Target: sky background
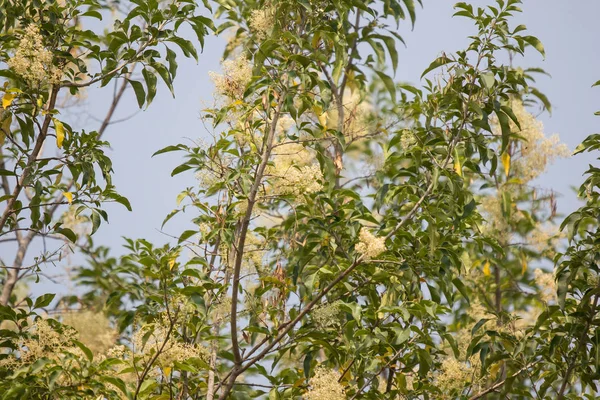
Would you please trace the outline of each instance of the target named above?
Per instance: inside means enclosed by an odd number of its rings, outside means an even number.
[[[172,178],[169,173],[181,160],[180,153],[171,153],[151,158],[154,152],[166,146],[211,137],[199,118],[201,109],[212,102],[213,86],[207,71],[218,71],[224,43],[220,38],[208,37],[197,65],[193,59],[178,58],[179,67],[175,84],[175,99],[163,85],[150,107],[124,122],[109,126],[103,138],[112,144],[109,152],[114,164],[114,182],[119,192],[131,201],[133,213],[116,204],[106,205],[111,223],[103,225],[94,237],[95,244],[111,247],[114,255],[123,254],[123,237],[144,238],[158,245],[172,240],[168,235],[177,235],[190,226],[185,217],[173,220],[160,232],[162,220],[176,206],[175,199],[180,191],[197,184],[192,173],[184,173]],[[600,53],[597,49],[597,39],[600,35],[600,24],[596,21],[600,11],[600,1],[525,0],[522,14],[516,16],[511,25],[525,24],[530,35],[538,36],[546,48],[546,59],[531,48],[525,59],[515,59],[515,65],[542,67],[552,76],[539,78],[537,87],[548,96],[553,105],[553,113],[541,115],[547,136],[557,132],[570,149],[574,149],[587,135],[597,132],[600,120],[592,114],[600,108],[600,88],[592,89],[591,85],[600,78]],[[454,1],[423,0],[424,7],[417,10],[417,20],[413,31],[408,21],[399,29],[408,47],[399,46],[399,65],[395,80],[419,85],[421,72],[443,51],[449,53],[465,48],[468,42],[467,36],[477,33],[470,19],[452,17]],[[575,210],[579,204],[571,187],[583,183],[582,174],[595,157],[587,155],[557,161],[535,184],[559,193],[558,208],[563,214]],[[76,126],[91,130],[98,129],[99,123],[93,118],[102,119],[112,99],[112,88],[89,90],[87,105],[78,111]],[[115,120],[135,114],[138,106],[130,89],[119,106]],[[35,290],[47,291],[57,289],[54,285],[45,284]],[[493,3],[489,1],[472,1],[475,6]],[[31,248],[29,258],[39,254],[39,249]]]

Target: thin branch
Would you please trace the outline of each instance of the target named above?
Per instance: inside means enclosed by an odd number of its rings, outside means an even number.
[[[537,361],[534,362],[527,365],[510,376],[502,380],[486,389],[485,390],[470,397],[469,400],[477,400],[485,396],[490,393],[494,392],[505,384],[507,381],[516,377],[533,366],[539,362]]]

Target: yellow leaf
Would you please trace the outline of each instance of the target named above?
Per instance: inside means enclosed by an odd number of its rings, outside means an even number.
[[[490,264],[489,261],[486,261],[483,268],[483,272],[485,276],[490,276],[491,274]]]
[[[527,272],[528,265],[527,260],[525,256],[522,256],[521,259],[521,263],[522,269],[521,274],[525,274],[526,270]]]
[[[327,113],[323,111],[323,110],[320,106],[316,105],[314,107],[313,105],[313,110],[317,117],[319,122],[324,128],[325,129],[327,129]]]
[[[463,176],[462,171],[462,166],[460,162],[460,158],[457,150],[455,148],[454,155],[454,169],[457,174],[461,177]]]
[[[10,126],[12,122],[12,114],[9,114],[11,113],[4,111],[9,115],[5,116],[4,117],[4,112],[0,112],[0,119],[4,119],[3,120],[0,131],[0,147],[4,144],[6,136],[6,134],[10,133]]]
[[[462,168],[459,160],[455,160],[454,167],[455,172],[461,177],[462,177]]]
[[[164,369],[163,367],[163,371],[165,375],[166,376],[170,376],[171,371],[171,367],[165,367]]]
[[[490,367],[489,374],[492,379],[495,379],[499,371],[503,364],[502,362],[497,362],[499,363],[495,363]]]
[[[67,200],[69,204],[72,204],[73,198],[73,194],[70,192],[62,192],[63,195]]]
[[[3,97],[2,98],[2,107],[4,108],[8,108],[12,103],[16,97],[16,94],[14,93],[5,93]]]
[[[511,157],[509,153],[505,152],[501,155],[501,161],[504,168],[506,178],[507,177],[508,177],[510,170],[511,161]]]
[[[55,119],[53,119],[56,135],[56,139],[57,147],[62,149],[62,145],[65,137],[65,132],[64,125],[59,120]]]
[[[170,259],[168,263],[170,271],[171,270],[172,270],[175,265],[175,261],[177,261],[173,258],[174,259]]]

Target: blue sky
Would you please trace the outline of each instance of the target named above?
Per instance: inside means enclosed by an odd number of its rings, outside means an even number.
[[[205,48],[197,65],[194,60],[180,58],[174,100],[163,85],[151,106],[128,120],[109,127],[104,138],[111,143],[110,155],[114,163],[114,181],[120,193],[129,198],[133,208],[131,213],[117,205],[108,205],[110,223],[102,226],[95,236],[95,244],[112,247],[115,254],[123,254],[121,237],[142,238],[161,244],[172,239],[159,231],[164,216],[175,207],[175,198],[180,191],[196,184],[192,173],[183,174],[171,179],[170,173],[180,160],[180,154],[174,153],[151,158],[155,151],[168,145],[210,137],[199,118],[201,108],[212,102],[213,86],[208,76],[208,71],[218,71],[224,43],[222,39],[211,37],[206,40]],[[591,84],[600,79],[600,57],[596,41],[600,34],[597,18],[600,13],[600,1],[525,0],[522,14],[515,18],[514,25],[525,24],[531,34],[541,39],[546,49],[546,60],[532,49],[525,60],[517,60],[515,64],[543,67],[552,77],[541,77],[538,81],[538,88],[547,95],[553,104],[553,115],[541,115],[547,135],[557,133],[572,150],[589,134],[596,133],[600,120],[592,114],[600,108],[600,88],[592,89]],[[443,51],[448,53],[464,48],[467,43],[467,36],[476,32],[471,22],[463,18],[452,18],[454,1],[424,0],[424,8],[418,10],[415,28],[411,31],[409,22],[399,29],[408,46],[399,48],[399,66],[395,79],[418,84],[421,72]],[[534,182],[539,186],[552,189],[559,193],[559,211],[566,213],[578,208],[578,203],[570,187],[581,183],[583,173],[593,158],[590,154],[556,162],[544,176]],[[103,117],[111,100],[112,88],[90,89],[89,103],[81,112],[99,118]],[[136,112],[137,106],[132,91],[128,91],[116,114],[116,120]],[[165,227],[165,233],[176,235],[189,227],[186,217],[174,220]],[[99,124],[82,113],[79,119],[86,130],[97,129]],[[474,1],[475,5],[488,4],[492,1]],[[31,248],[30,257],[36,255],[36,249]]]

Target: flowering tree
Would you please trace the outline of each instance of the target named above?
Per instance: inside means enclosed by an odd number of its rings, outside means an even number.
[[[469,19],[475,26],[468,49],[440,56],[424,71],[422,87],[395,83],[391,76],[398,64],[396,24],[416,22],[414,1],[254,1],[220,0],[213,3],[217,32],[230,34],[221,72],[210,74],[215,86],[214,104],[202,112],[215,140],[190,145],[174,144],[155,153],[180,152],[184,158],[171,174],[194,173],[196,183],[182,191],[164,222],[190,215],[194,228],[180,233],[177,242],[158,247],[144,240],[126,240],[127,255],[116,260],[105,247],[95,247],[54,215],[60,205],[75,205],[69,224],[89,224],[93,235],[106,215],[101,206],[107,199],[129,205],[110,183],[110,164],[99,138],[108,122],[96,133],[76,132],[57,116],[60,88],[70,88],[69,97],[85,86],[115,80],[134,89],[140,106],[152,102],[158,74],[170,88],[177,68],[172,43],[187,56],[196,56],[194,45],[176,34],[181,23],[191,24],[200,42],[211,24],[190,1],[134,2],[105,38],[83,29],[81,19],[100,16],[113,5],[94,1],[69,1],[37,8],[37,3],[5,4],[2,24],[5,89],[2,114],[4,210],[0,234],[13,237],[19,247],[14,265],[5,265],[1,313],[4,341],[0,360],[1,398],[295,399],[496,398],[579,398],[596,393],[598,280],[595,264],[596,172],[593,168],[580,194],[588,198],[587,206],[565,219],[569,248],[556,225],[555,196],[530,184],[556,158],[570,155],[556,137],[547,137],[532,112],[536,106],[551,107],[546,97],[532,86],[534,70],[496,62],[504,54],[513,60],[530,48],[545,53],[541,42],[510,21],[520,1],[508,0],[480,9],[458,2],[455,15]],[[22,267],[24,252],[36,235],[62,235],[77,243],[89,261],[76,269],[75,281],[86,288],[85,293],[54,300],[54,296],[22,297],[13,288],[29,269]],[[53,134],[59,156],[45,158],[43,146]],[[599,138],[591,136],[580,150],[596,150]],[[53,318],[49,307],[57,302],[62,312]],[[141,68],[143,83],[134,79],[135,68]],[[51,254],[30,269],[40,271]],[[85,62],[100,62],[97,72]],[[554,261],[558,269],[554,276],[548,267]],[[120,98],[115,96],[107,122]],[[102,182],[97,182],[95,172],[102,171]]]

